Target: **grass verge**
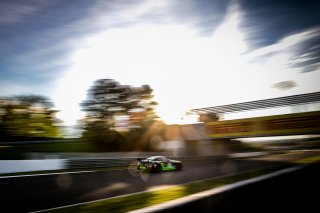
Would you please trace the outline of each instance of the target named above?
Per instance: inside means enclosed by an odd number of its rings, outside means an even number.
[[[320,157],[319,155],[317,156],[313,156],[307,157],[293,162],[300,164],[306,164],[316,162],[320,162]]]

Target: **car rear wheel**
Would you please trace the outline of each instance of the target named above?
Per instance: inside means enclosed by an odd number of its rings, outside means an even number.
[[[161,172],[162,171],[162,167],[161,164],[154,164],[152,170],[155,172]]]
[[[182,164],[178,164],[176,167],[178,171],[182,170],[183,166]]]

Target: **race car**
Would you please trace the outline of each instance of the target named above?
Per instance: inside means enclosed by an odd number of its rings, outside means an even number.
[[[138,160],[137,169],[141,171],[154,172],[170,171],[174,171],[181,170],[183,166],[183,164],[181,161],[168,159],[167,157],[161,156],[150,156],[152,157],[144,158],[138,158]]]

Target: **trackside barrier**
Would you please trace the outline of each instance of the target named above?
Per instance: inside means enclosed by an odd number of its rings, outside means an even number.
[[[72,169],[93,168],[104,168],[115,167],[132,166],[137,164],[137,159],[138,157],[131,157],[129,158],[122,158],[90,159],[70,159],[66,160],[66,169]],[[242,153],[238,155],[232,155],[210,156],[196,156],[198,157],[190,156],[184,156],[178,157],[168,156],[168,158],[175,160],[179,160],[183,162],[183,163],[202,162],[212,161],[223,160],[231,158],[243,158],[257,156],[267,155],[269,153],[267,152],[257,152],[255,153]],[[139,156],[139,157],[140,158],[149,157],[147,156]]]
[[[137,158],[117,158],[115,159],[70,159],[66,161],[66,168],[69,169],[92,168],[100,168],[119,167],[128,166],[137,164]],[[171,159],[176,160],[180,160],[185,163],[188,163],[196,161],[210,161],[222,159],[226,159],[226,155],[225,157],[178,157],[180,158],[168,157]]]
[[[140,156],[135,157],[125,157],[121,158],[117,157],[101,158],[81,158],[59,159],[47,159],[25,160],[0,160],[0,174],[17,173],[23,172],[44,171],[56,170],[73,169],[80,169],[103,168],[110,168],[131,166],[135,166],[137,163],[137,158],[145,158],[151,155]],[[174,157],[168,156],[168,158],[175,160],[179,160],[186,164],[194,162],[209,162],[229,159],[230,158],[243,158],[256,156],[260,156],[268,154],[267,152],[258,152],[254,153],[246,153],[232,154],[220,156],[200,156],[202,157],[186,156]]]

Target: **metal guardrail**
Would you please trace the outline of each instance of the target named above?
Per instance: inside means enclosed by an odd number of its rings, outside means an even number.
[[[137,159],[135,158],[124,158],[122,159],[68,159],[66,162],[66,168],[68,169],[72,169],[91,168],[100,168],[119,167],[128,166]]]
[[[122,157],[123,158],[115,157],[107,157],[103,158],[99,157],[91,158],[79,158],[81,157],[65,159],[67,158],[45,158],[26,160],[4,160],[0,161],[0,174],[11,173],[27,172],[40,171],[59,170],[72,169],[92,169],[99,168],[132,167],[137,165],[137,157],[141,158],[151,156],[151,155],[138,156]],[[234,153],[226,155],[218,156],[175,156],[165,155],[169,158],[175,160],[179,160],[186,164],[197,162],[198,163],[203,163],[224,160],[239,158],[255,157],[269,154],[269,152],[250,152],[246,153]],[[281,151],[275,151],[278,152],[283,152]],[[54,162],[56,163],[49,163]]]
[[[137,164],[137,159],[139,157],[130,157],[128,158],[122,158],[90,159],[68,159],[65,163],[66,169],[75,169],[96,168],[103,168],[120,167],[133,166]],[[178,157],[168,156],[169,159],[178,160],[182,161],[183,163],[202,162],[222,160],[225,160],[231,158],[243,158],[256,156],[260,156],[268,154],[267,152],[255,152],[253,156],[253,153],[246,153],[248,154],[243,153],[238,155],[239,156],[233,155],[210,156],[196,156],[198,157],[190,156],[184,156]],[[139,156],[140,159],[142,157],[140,156]]]

